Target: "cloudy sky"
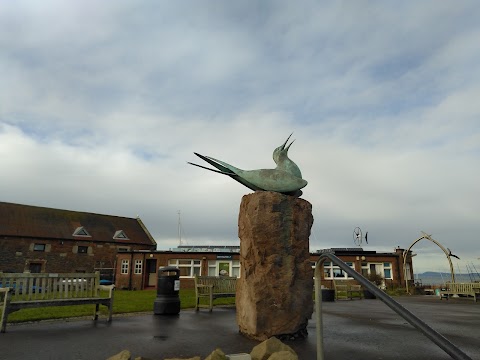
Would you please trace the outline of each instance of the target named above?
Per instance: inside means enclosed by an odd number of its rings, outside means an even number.
[[[131,217],[139,215],[163,250],[179,245],[178,226],[180,210],[182,242],[189,245],[238,245],[237,221],[241,197],[251,191],[227,177],[188,165],[187,161],[201,163],[193,151],[218,158],[244,169],[273,168],[272,151],[293,132],[289,156],[298,164],[308,184],[302,197],[312,203],[314,219],[310,248],[354,247],[352,232],[357,225],[368,234],[369,245],[363,243],[364,250],[391,251],[398,246],[405,248],[426,232],[462,259],[454,265],[462,272],[473,263],[480,272],[480,24],[480,7],[477,1],[434,1],[408,2],[363,1],[186,1],[2,1],[0,10],[0,201]],[[445,271],[449,268],[444,254],[430,241],[415,244],[415,271]]]

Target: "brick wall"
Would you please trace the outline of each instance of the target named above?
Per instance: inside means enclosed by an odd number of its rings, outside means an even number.
[[[145,250],[146,246],[130,244],[114,243],[96,243],[92,241],[66,240],[57,240],[22,238],[4,238],[0,240],[0,271],[7,272],[23,272],[38,267],[41,272],[52,273],[85,272],[93,272],[95,268],[101,267],[112,268],[115,266],[116,255],[118,248],[123,248],[131,250]],[[40,251],[34,249],[36,244]]]
[[[117,254],[117,258],[115,276],[115,284],[118,289],[127,289],[136,290],[148,288],[148,274],[146,262],[155,260],[156,267],[155,270],[155,277],[158,277],[158,268],[168,266],[169,260],[178,259],[196,259],[201,260],[201,274],[208,274],[208,260],[217,260],[217,253],[195,253],[182,252],[178,253],[170,252],[153,252],[132,253],[130,252]],[[180,283],[182,289],[194,288],[194,279],[190,278],[180,277]],[[141,260],[143,265],[143,274],[135,274],[134,269],[136,260]],[[129,264],[128,274],[122,274],[122,260],[127,260]],[[239,254],[233,254],[232,260],[239,260]],[[156,287],[156,283],[153,287]]]
[[[115,283],[118,289],[127,289],[136,290],[149,288],[148,283],[149,276],[157,277],[157,272],[159,267],[168,266],[169,260],[178,259],[195,259],[201,261],[201,274],[208,274],[208,260],[219,260],[218,253],[208,252],[182,252],[160,251],[154,251],[152,252],[143,252],[139,253],[135,252],[118,253],[117,258],[115,276]],[[389,254],[366,254],[364,259],[361,255],[345,255],[339,256],[344,261],[353,263],[356,271],[362,273],[362,262],[387,263],[391,263],[391,269],[393,280],[385,279],[385,285],[388,287],[400,287],[404,286],[403,266],[403,259],[400,251]],[[193,288],[194,284],[193,278],[180,277],[181,288]],[[136,259],[142,262],[142,274],[135,274],[134,269]],[[325,280],[323,270],[322,273],[322,285],[333,289],[333,280]],[[122,265],[122,260],[128,261],[128,273],[124,274],[121,273]],[[152,270],[153,275],[148,274],[147,266],[149,261],[153,261],[155,266]],[[313,264],[318,260],[319,255],[312,253],[310,259]],[[239,254],[237,253],[231,253],[231,260],[239,260]],[[156,287],[156,281],[154,281],[151,287]],[[344,280],[355,283],[355,280]]]

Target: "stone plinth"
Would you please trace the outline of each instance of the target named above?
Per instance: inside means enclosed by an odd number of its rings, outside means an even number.
[[[313,220],[311,204],[305,200],[273,192],[259,191],[253,194],[245,195],[242,199],[239,216],[240,260],[242,275],[237,281],[236,305],[237,311],[237,322],[241,333],[256,340],[264,340],[275,335],[280,338],[303,337],[307,335],[307,323],[313,312],[313,272],[309,258],[309,237]]]

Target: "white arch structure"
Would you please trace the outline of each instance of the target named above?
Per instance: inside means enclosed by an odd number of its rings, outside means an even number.
[[[403,255],[404,261],[403,265],[404,269],[404,273],[406,286],[406,291],[408,294],[408,280],[406,266],[406,262],[407,256],[412,247],[418,242],[423,239],[429,240],[430,241],[434,243],[442,249],[442,250],[445,254],[449,263],[451,275],[452,282],[455,283],[455,277],[453,265],[450,256],[450,252],[437,241],[432,238],[431,235],[429,235],[422,231],[423,235],[412,243],[408,249],[404,251]]]

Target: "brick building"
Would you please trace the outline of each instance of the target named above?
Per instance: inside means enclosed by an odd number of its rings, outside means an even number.
[[[192,288],[194,275],[204,275],[215,276],[224,275],[241,277],[241,272],[238,246],[213,247],[203,246],[188,247],[183,246],[169,251],[133,251],[118,253],[116,264],[116,286],[120,289],[130,289],[138,290],[156,286],[157,273],[158,267],[175,266],[179,268],[182,288]],[[374,272],[384,277],[384,287],[403,287],[405,283],[403,264],[403,249],[397,248],[391,253],[378,253],[374,251],[365,251],[361,248],[320,250],[309,255],[312,263],[312,277],[314,267],[320,255],[324,251],[331,252],[347,263],[351,267],[364,276]],[[355,281],[331,262],[327,261],[323,265],[322,284],[332,288],[333,280]],[[411,256],[407,260],[407,276],[413,279],[413,270]]]
[[[157,283],[157,272],[160,267],[171,266],[179,267],[182,286],[184,288],[191,288],[195,285],[193,280],[195,275],[208,275],[215,276],[221,273],[230,276],[240,276],[239,247],[226,246],[222,247],[212,247],[206,246],[186,247],[182,246],[177,249],[169,251],[136,251],[124,252],[117,254],[115,278],[115,284],[118,289],[125,289],[138,290],[155,287]]]
[[[331,249],[319,250],[315,253],[311,254],[312,267],[323,252],[330,252],[337,256],[353,269],[366,277],[373,273],[380,275],[383,279],[383,286],[392,288],[405,286],[405,273],[408,280],[413,279],[413,269],[411,252],[407,258],[405,271],[403,265],[403,257],[404,249],[396,248],[393,253],[388,253],[372,251],[366,251],[361,248],[335,248]],[[333,281],[343,280],[348,282],[350,281],[354,282],[354,279],[350,277],[338,267],[327,259],[323,264],[322,279],[322,283],[328,287],[333,288]]]
[[[91,272],[98,270],[103,273],[113,275],[117,251],[129,251],[152,250],[156,249],[156,243],[140,219],[106,215],[0,202],[0,271],[7,272],[22,272],[26,271],[48,273]]]

